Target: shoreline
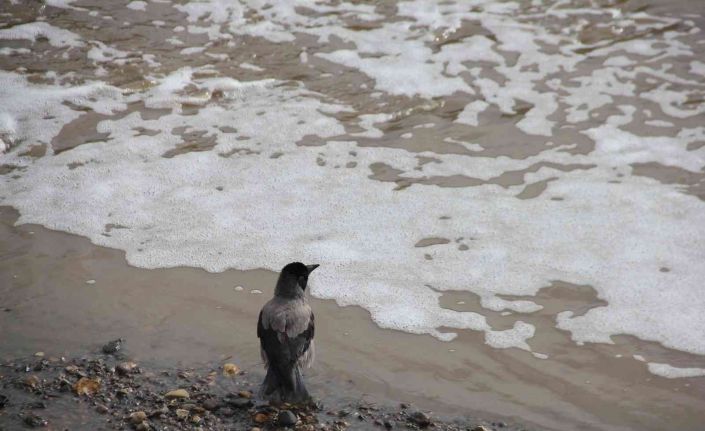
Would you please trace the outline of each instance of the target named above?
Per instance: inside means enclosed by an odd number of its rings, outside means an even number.
[[[466,417],[444,418],[402,402],[393,407],[390,403],[378,404],[366,401],[353,394],[316,399],[309,405],[273,405],[259,398],[257,392],[262,372],[242,370],[235,364],[221,361],[208,367],[164,368],[138,364],[121,351],[105,353],[105,345],[102,352],[88,352],[71,359],[47,356],[42,351],[30,356],[0,363],[0,430],[22,428],[73,429],[134,429],[140,431],[171,429],[184,430],[256,430],[294,429],[298,431],[330,431],[380,429],[431,429],[445,431],[487,431],[494,430],[521,431],[529,429],[500,421],[493,422]]]
[[[488,422],[520,423],[531,429],[656,430],[669,423],[683,430],[697,430],[703,414],[699,409],[705,396],[705,378],[666,379],[651,375],[643,364],[632,360],[630,352],[648,351],[650,355],[671,355],[670,361],[693,361],[692,357],[669,351],[657,345],[625,337],[615,338],[615,345],[575,346],[566,333],[556,332],[552,338],[538,337],[531,344],[539,350],[551,346],[557,353],[547,360],[539,360],[519,349],[498,350],[484,344],[481,332],[464,331],[450,344],[430,337],[377,328],[364,309],[338,306],[333,301],[310,298],[317,318],[317,357],[315,367],[307,372],[307,384],[322,400],[334,399],[342,393],[351,393],[382,406],[402,401],[445,417],[488,418]],[[0,262],[0,285],[3,299],[0,316],[0,359],[27,357],[39,351],[58,357],[70,357],[92,345],[98,347],[108,339],[127,338],[130,357],[144,367],[154,369],[207,368],[228,356],[242,368],[256,374],[262,368],[255,331],[256,314],[272,293],[277,274],[265,270],[230,271],[214,274],[191,268],[147,270],[126,265],[123,252],[93,245],[87,239],[35,225],[14,226],[18,213],[4,206],[0,210],[0,243],[5,251]],[[547,302],[546,315],[538,313],[531,322],[551,326],[555,307]],[[669,397],[687,413],[678,415],[662,403],[663,397]],[[451,291],[440,299],[450,306],[459,300],[471,301]],[[485,311],[494,325],[502,326],[502,315]],[[563,300],[559,290],[547,292],[545,300]],[[590,298],[585,295],[571,299],[581,307]]]

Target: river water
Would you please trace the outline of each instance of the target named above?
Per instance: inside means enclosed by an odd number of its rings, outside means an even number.
[[[327,335],[330,351],[322,375],[353,374],[364,382],[364,391],[399,397],[400,392],[448,410],[463,408],[524,419],[546,428],[605,429],[661,429],[668,423],[695,430],[701,424],[705,374],[705,245],[705,3],[694,1],[448,1],[358,2],[170,1],[4,0],[0,7],[0,202],[5,208],[3,296],[26,306],[25,314],[2,315],[7,354],[59,340],[41,332],[49,326],[70,327],[79,321],[65,301],[67,284],[53,285],[44,277],[23,281],[16,268],[35,274],[47,272],[85,289],[88,278],[103,288],[93,302],[113,301],[125,290],[141,298],[179,297],[145,316],[141,301],[126,301],[121,312],[95,310],[96,326],[108,315],[117,329],[144,318],[160,330],[135,336],[151,359],[177,356],[189,338],[182,327],[161,327],[174,314],[203,329],[200,361],[227,350],[227,332],[204,329],[227,324],[228,316],[189,315],[189,304],[258,308],[264,296],[234,295],[231,282],[255,271],[250,288],[268,292],[274,272],[291,260],[322,264],[311,283],[311,292],[329,320],[341,319]],[[78,275],[64,247],[104,251],[113,279],[109,286],[96,273]],[[238,339],[249,347],[248,311],[239,310]],[[147,353],[156,338],[176,343]],[[50,269],[38,256],[54,255],[59,265]],[[81,332],[89,339],[102,333],[90,325]],[[131,283],[133,274],[143,274],[151,283]],[[9,247],[21,237],[33,245]],[[44,305],[25,302],[36,293]],[[30,331],[27,321],[45,321]],[[624,400],[623,388],[637,388]]]

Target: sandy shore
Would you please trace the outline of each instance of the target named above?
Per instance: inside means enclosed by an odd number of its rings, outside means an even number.
[[[441,415],[476,417],[539,429],[626,430],[699,429],[705,416],[701,408],[705,399],[705,379],[667,379],[654,376],[632,358],[616,357],[614,351],[625,351],[630,346],[662,355],[676,362],[694,359],[635,339],[617,339],[617,345],[574,346],[567,335],[554,330],[551,338],[541,337],[534,344],[536,351],[550,351],[552,357],[543,361],[522,350],[496,350],[484,345],[482,336],[472,332],[462,333],[453,343],[377,328],[363,309],[338,307],[334,302],[312,299],[317,321],[318,360],[307,377],[314,393],[321,399],[349,397],[389,405],[406,402]],[[94,246],[86,239],[32,225],[13,226],[18,214],[11,207],[1,209],[0,244],[1,328],[0,358],[6,360],[30,356],[39,351],[53,357],[71,357],[78,352],[97,350],[107,339],[126,338],[126,354],[136,362],[155,369],[212,368],[227,358],[256,375],[261,368],[255,331],[256,313],[272,292],[276,274],[264,270],[235,271],[213,274],[190,268],[147,270],[127,266],[122,252]],[[552,322],[551,300],[584,308],[594,301],[589,291],[569,297],[557,286],[542,293],[545,309],[533,317],[532,324],[549,326]],[[458,297],[445,295],[442,302],[457,307]],[[502,324],[502,315],[489,315],[494,324]],[[464,297],[468,308],[476,307],[471,298]]]

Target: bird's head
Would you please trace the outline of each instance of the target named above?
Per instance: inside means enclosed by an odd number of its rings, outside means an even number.
[[[281,271],[275,292],[276,296],[293,297],[302,296],[307,286],[308,278],[311,272],[316,269],[319,265],[305,265],[299,262],[293,262],[286,265]]]

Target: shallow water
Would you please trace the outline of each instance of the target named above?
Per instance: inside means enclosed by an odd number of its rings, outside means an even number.
[[[444,405],[471,404],[475,410],[521,417],[551,429],[568,420],[590,428],[653,426],[652,420],[625,419],[597,396],[618,391],[632,377],[659,395],[634,394],[634,418],[698,405],[705,373],[705,305],[701,280],[705,279],[705,37],[705,3],[652,1],[449,2],[313,3],[134,1],[130,3],[54,0],[45,2],[3,2],[0,13],[0,137],[0,203],[19,210],[18,224],[32,223],[86,237],[95,244],[121,250],[130,265],[154,270],[150,285],[129,285],[138,294],[165,297],[171,287],[202,301],[198,279],[216,277],[183,268],[192,283],[167,283],[156,268],[194,267],[225,274],[234,270],[275,270],[292,259],[323,264],[312,283],[313,296],[364,309],[349,319],[371,339],[380,336],[375,326],[434,337],[382,332],[390,344],[408,340],[412,357],[431,345],[445,353],[406,364],[420,374],[389,372],[381,366],[366,380],[379,391],[386,384],[410,394],[433,386],[422,395]],[[457,383],[477,364],[492,378]],[[695,392],[656,408],[657,400],[677,390]],[[367,346],[357,361],[380,359],[371,342],[359,341]],[[685,428],[701,419],[692,407],[685,408]],[[162,317],[185,304],[183,299],[153,313]],[[178,344],[186,341],[183,329],[165,331]],[[195,338],[210,349],[216,339],[205,334]],[[14,347],[27,335],[17,326]],[[22,287],[4,286],[22,298]],[[189,321],[187,306],[179,318]]]

